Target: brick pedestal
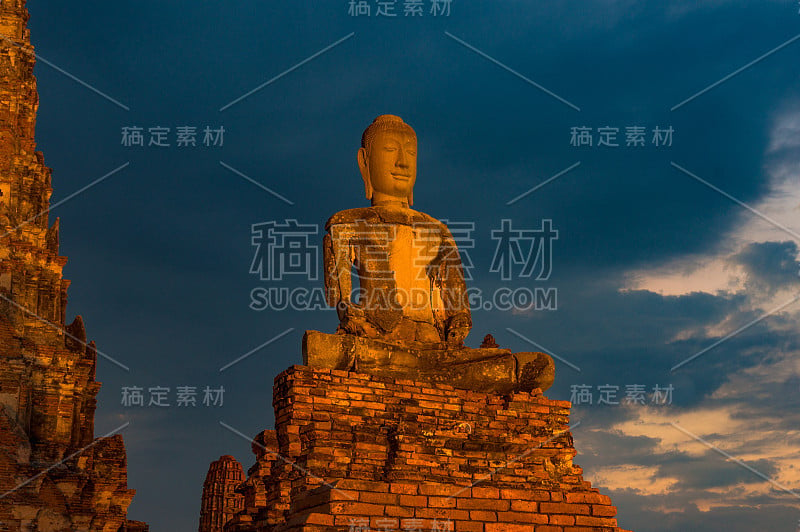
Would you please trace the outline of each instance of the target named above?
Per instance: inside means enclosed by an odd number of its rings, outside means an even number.
[[[225,531],[383,531],[387,530],[478,532],[538,532],[619,531],[612,502],[581,477],[582,469],[571,462],[576,453],[569,429],[569,402],[550,400],[538,392],[503,395],[484,394],[408,380],[376,377],[352,372],[293,366],[276,377],[274,386],[275,432],[265,430],[252,444],[258,460],[239,489],[245,497],[245,509],[226,525]]]

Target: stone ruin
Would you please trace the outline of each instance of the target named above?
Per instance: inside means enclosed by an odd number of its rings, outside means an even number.
[[[147,524],[128,520],[125,513],[136,491],[127,487],[126,453],[121,435],[94,438],[95,399],[101,384],[95,380],[97,352],[94,342],[88,343],[83,321],[79,315],[69,325],[65,323],[68,281],[61,274],[67,258],[59,255],[59,219],[49,224],[51,170],[44,165],[43,153],[35,151],[34,133],[38,106],[37,82],[33,74],[35,56],[27,27],[28,15],[24,0],[2,0],[0,10],[0,530],[54,532],[147,532]]]
[[[417,134],[397,116],[381,115],[365,130],[357,158],[371,206],[335,213],[328,222],[324,243],[327,302],[336,308],[340,323],[335,335],[307,330],[302,345],[303,365],[294,365],[274,378],[275,429],[262,431],[251,443],[256,460],[242,483],[225,479],[204,487],[203,508],[207,508],[208,492],[235,491],[242,499],[230,498],[205,520],[224,521],[224,532],[367,532],[371,531],[492,532],[620,532],[611,500],[585,480],[573,459],[577,453],[569,427],[570,402],[548,399],[543,393],[555,379],[553,359],[545,353],[511,353],[488,335],[478,349],[463,346],[472,324],[460,260],[451,234],[442,222],[411,209],[416,171]],[[358,277],[359,297],[352,297],[352,268]]]

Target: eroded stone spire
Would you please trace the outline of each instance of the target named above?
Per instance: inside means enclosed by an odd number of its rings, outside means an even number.
[[[135,491],[127,488],[127,459],[121,435],[95,439],[94,416],[100,383],[95,381],[97,351],[93,342],[87,343],[85,326],[79,315],[65,328],[68,281],[61,277],[66,258],[59,255],[59,220],[50,223],[51,170],[44,165],[43,153],[35,151],[35,125],[39,101],[34,73],[35,57],[27,24],[29,16],[23,0],[3,0],[0,4],[0,451],[0,522],[10,530],[85,531],[146,531],[147,525],[126,520],[126,513]]]
[[[244,508],[244,497],[233,490],[245,481],[242,465],[230,455],[223,455],[218,460],[211,463],[203,487],[199,532],[223,532],[225,524],[237,513]]]

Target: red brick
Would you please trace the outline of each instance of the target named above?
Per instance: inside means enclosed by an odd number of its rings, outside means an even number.
[[[387,505],[397,505],[399,500],[399,494],[366,492],[359,492],[359,501],[363,502]]]
[[[484,524],[479,522],[475,522],[466,520],[459,520],[454,523],[455,532],[483,532]]]
[[[352,516],[342,515],[334,516],[334,526],[350,526],[352,522],[357,517]]]
[[[541,502],[539,508],[542,513],[555,514],[578,514],[589,515],[590,513],[589,505],[564,503],[549,503]]]
[[[470,518],[470,511],[445,508],[416,508],[414,516],[421,518],[426,518],[442,520],[454,520],[458,519],[462,520],[466,520]]]
[[[427,497],[422,495],[410,495],[401,494],[399,497],[399,504],[402,506],[427,507]]]
[[[376,410],[381,411],[386,409],[386,405],[377,402],[363,401],[353,400],[350,405],[354,408],[365,408],[371,410]]]
[[[415,484],[393,483],[390,486],[390,491],[393,493],[399,493],[411,495],[414,495],[418,493],[421,485]]]
[[[514,511],[529,512],[533,512],[537,511],[538,506],[537,505],[538,503],[530,501],[515,500],[511,500],[511,510]]]
[[[307,524],[334,526],[334,516],[329,514],[311,513],[304,519],[304,523]]]
[[[566,502],[571,503],[590,503],[595,504],[612,505],[611,500],[608,496],[593,492],[570,492],[566,494]]]
[[[373,393],[373,389],[366,387],[358,385],[348,385],[347,387],[348,391],[352,392],[365,394],[369,394]]]
[[[500,497],[499,491],[497,488],[489,486],[476,486],[471,489],[471,493],[472,497],[483,498],[491,498],[496,499]]]
[[[462,497],[469,496],[470,490],[470,486],[458,486],[443,484],[419,484],[419,493],[423,495],[444,496],[460,496]]]
[[[366,451],[373,451],[386,452],[386,446],[384,445],[375,444],[364,442],[356,442],[354,446],[355,450]]]
[[[386,528],[392,529],[396,530],[399,526],[399,519],[395,517],[381,517],[375,516],[370,518],[370,528],[377,531]]]
[[[457,508],[483,510],[505,511],[509,509],[510,505],[509,500],[481,499],[458,498],[457,501]]]
[[[436,508],[456,508],[456,499],[452,497],[442,497],[428,496],[428,506]]]
[[[520,500],[546,501],[550,501],[550,493],[542,490],[533,490],[517,489],[505,488],[500,490],[500,495],[503,499]]]
[[[395,506],[387,505],[385,508],[385,515],[389,516],[406,517],[414,517],[414,508],[411,508],[399,506]]]
[[[433,520],[420,519],[414,518],[413,520],[409,519],[400,519],[400,525],[401,529],[419,529],[423,531],[432,529]]]
[[[380,505],[355,502],[337,502],[328,504],[331,513],[336,514],[359,515],[365,516],[380,515],[384,515],[384,506]]]
[[[591,505],[591,511],[593,516],[610,517],[614,517],[617,513],[617,509],[615,506],[597,505]]]
[[[578,525],[598,527],[612,527],[617,525],[616,519],[610,518],[597,517],[581,516],[575,516],[575,524]]]
[[[504,522],[522,523],[541,524],[548,524],[548,517],[547,515],[531,512],[526,512],[510,511],[508,512],[497,512],[498,520]]]
[[[573,525],[576,523],[575,516],[569,515],[549,515],[549,523],[556,525]]]
[[[356,490],[361,491],[384,492],[388,492],[388,487],[386,483],[362,480],[358,479],[341,479],[334,483],[335,488],[341,490]]]
[[[493,522],[497,521],[497,513],[489,511],[481,510],[470,510],[469,513],[469,518],[474,521]]]
[[[485,532],[531,532],[531,526],[529,525],[518,524],[508,523],[485,523],[484,528]]]
[[[358,501],[359,492],[354,491],[332,490],[311,494],[307,492],[295,498],[292,503],[293,511],[299,511],[333,501]]]

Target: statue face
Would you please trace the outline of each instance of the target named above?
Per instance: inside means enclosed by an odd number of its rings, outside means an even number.
[[[373,193],[404,199],[408,198],[412,192],[416,177],[417,142],[415,137],[408,132],[387,130],[379,132],[373,138],[369,153],[360,154],[360,162],[364,157],[367,168],[368,176]]]

